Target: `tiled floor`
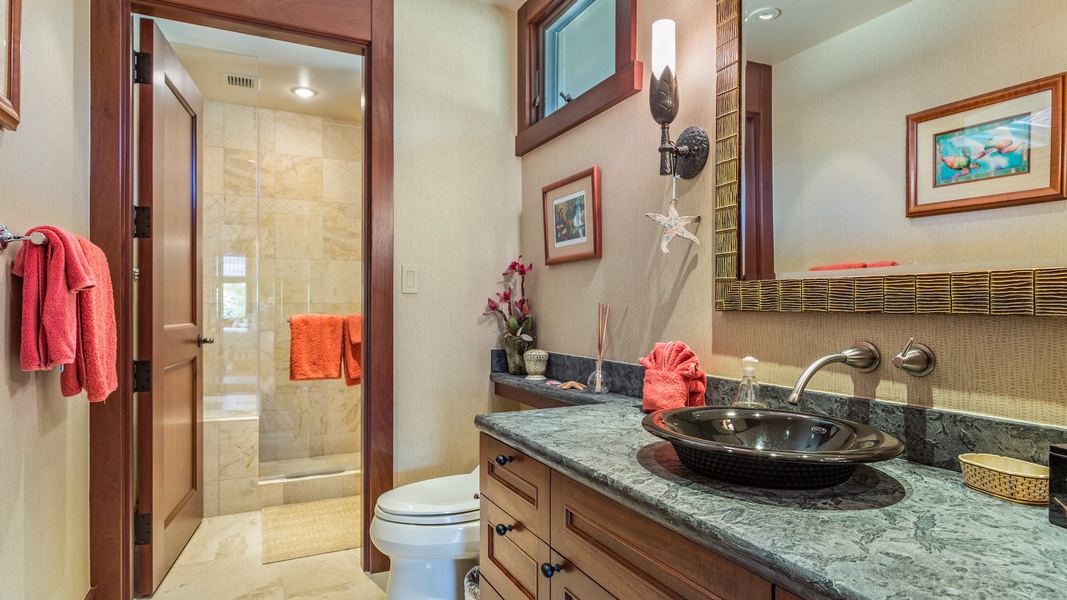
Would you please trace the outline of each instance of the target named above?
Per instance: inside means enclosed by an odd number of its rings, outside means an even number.
[[[361,571],[361,549],[356,549],[262,565],[261,515],[258,511],[210,518],[205,519],[155,594],[153,600],[383,600],[386,578],[382,575],[369,577]]]

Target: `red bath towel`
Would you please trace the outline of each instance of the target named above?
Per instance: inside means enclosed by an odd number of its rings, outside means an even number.
[[[344,378],[347,386],[353,386],[361,383],[362,373],[362,338],[363,316],[359,314],[345,316],[344,329],[343,353],[344,365]]]
[[[643,392],[643,410],[647,412],[671,408],[681,408],[687,406],[700,406],[705,405],[706,375],[699,367],[699,359],[687,345],[681,342],[657,343],[648,357],[639,360],[646,367]]]
[[[62,372],[61,379],[62,394],[68,397],[76,395],[84,389],[87,393],[88,400],[93,402],[105,400],[118,387],[116,355],[117,342],[113,290],[107,259],[102,250],[87,240],[77,237],[80,246],[92,269],[98,285],[77,294],[78,324],[77,350],[75,361]]]
[[[75,235],[58,227],[42,226],[31,229],[27,234],[39,231],[45,235],[46,243],[39,246],[24,241],[15,258],[11,273],[24,279],[23,290],[20,363],[22,371],[49,370],[55,366],[74,363],[77,351],[77,310],[76,293],[96,286],[91,268]]]
[[[337,379],[341,377],[343,331],[345,318],[337,315],[293,315],[290,320],[291,337],[290,364],[290,380],[308,380]]]

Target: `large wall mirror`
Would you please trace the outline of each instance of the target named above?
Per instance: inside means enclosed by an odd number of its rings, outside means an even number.
[[[1063,74],[1067,69],[1067,4],[1059,0],[976,0],[948,3],[937,0],[718,0],[716,163],[716,307],[721,310],[806,311],[970,314],[1067,315],[1067,235],[1067,200],[1063,200],[1064,135]],[[909,210],[909,176],[947,199],[946,210]],[[1040,191],[1024,202],[982,202],[983,189],[1010,190],[1029,185]],[[940,107],[949,116],[918,124],[919,139],[909,147],[909,115],[920,120]],[[1027,94],[1023,84],[1040,80],[1051,82],[1047,91]],[[1030,174],[1041,180],[1037,185],[1023,182]],[[1023,100],[1008,98],[1015,89]]]

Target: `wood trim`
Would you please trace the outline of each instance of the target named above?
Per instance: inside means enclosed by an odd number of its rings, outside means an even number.
[[[131,64],[132,32],[129,3],[125,0],[91,0],[90,15],[93,34],[90,50],[91,88],[90,240],[104,251],[110,266],[118,328],[117,345],[117,371],[119,387],[106,401],[89,405],[89,508],[90,582],[100,600],[127,600],[133,597],[133,566],[132,525],[134,509],[133,477],[132,336],[129,328],[133,318],[132,295],[132,97]]]
[[[91,0],[91,94],[90,239],[105,252],[111,269],[119,331],[117,351],[120,388],[106,401],[90,406],[90,507],[90,580],[98,600],[127,600],[133,597],[132,516],[134,512],[133,476],[132,363],[132,246],[132,43],[131,16],[134,9],[142,13],[333,49],[365,52],[370,68],[367,138],[366,221],[364,287],[367,294],[364,393],[363,411],[364,505],[373,507],[379,494],[392,487],[393,341],[392,327],[393,75],[393,0],[317,0],[318,5],[332,7],[329,11],[309,10],[307,3],[293,3],[282,0],[242,0],[222,6],[202,0],[170,1]],[[364,569],[386,569],[385,557],[373,549],[364,554]],[[332,20],[337,11],[366,17]],[[369,33],[353,23],[365,21],[373,25]],[[286,20],[295,10],[301,14],[293,21]],[[370,519],[363,519],[365,540]]]
[[[92,587],[87,590],[87,591],[83,599],[84,600],[93,600],[95,596],[96,591],[96,587]]]
[[[393,141],[394,107],[394,9],[393,0],[371,0],[372,42],[367,54],[369,69],[367,114],[370,126],[365,128],[367,160],[369,164],[368,186],[364,195],[364,286],[366,301],[364,325],[364,371],[364,397],[373,399],[363,403],[363,516],[363,569],[372,573],[389,569],[389,559],[370,542],[369,525],[378,497],[393,487],[393,408],[393,355],[394,351],[393,322],[394,255],[393,248],[394,146]]]
[[[539,29],[557,8],[565,4],[564,0],[529,0],[517,12],[517,27],[518,133],[516,137],[516,156],[521,156],[592,118],[642,90],[643,64],[637,60],[637,0],[616,0],[616,72],[611,76],[546,117],[538,119],[537,111],[532,105],[540,87],[536,75],[542,61]]]
[[[553,408],[571,406],[573,405],[567,403],[533,393],[522,389],[499,382],[494,382],[494,394],[520,403],[535,408]]]
[[[750,61],[745,64],[746,70],[744,95],[745,99],[746,139],[752,142],[743,148],[745,184],[742,188],[745,196],[742,200],[742,248],[741,279],[750,280],[774,279],[773,183],[772,76],[771,66]]]
[[[1067,171],[1064,162],[1067,157],[1064,147],[1064,93],[1067,72],[1044,78],[940,106],[907,116],[907,159],[906,163],[907,217],[920,217],[968,211],[1021,205],[1047,201],[1064,199],[1066,193],[1064,175]],[[1049,183],[1047,187],[922,205],[918,205],[918,170],[917,163],[918,141],[918,127],[920,123],[997,104],[1008,100],[1045,91],[1051,91],[1051,115],[1050,166]]]
[[[20,64],[21,42],[21,0],[9,0],[7,56],[0,59],[7,59],[7,71],[6,94],[0,94],[0,128],[15,131],[20,123],[20,83],[21,77]]]
[[[590,168],[548,185],[542,188],[542,202],[543,234],[545,264],[550,265],[602,257],[602,247],[601,190],[600,170],[598,166]],[[591,222],[593,226],[593,247],[592,251],[554,257],[550,257],[549,247],[550,231],[554,231],[554,222],[549,219],[548,194],[552,191],[585,178],[590,178],[592,190],[592,217]]]
[[[1067,267],[1014,270],[969,271],[833,278],[815,280],[785,279],[740,282],[739,277],[740,116],[739,104],[740,76],[740,0],[717,0],[716,107],[715,157],[716,161],[715,211],[716,223],[715,264],[715,310],[724,311],[817,312],[1008,315],[1067,317]],[[1067,168],[1059,164],[1059,179],[1064,179]],[[1062,135],[1063,120],[1055,129]]]

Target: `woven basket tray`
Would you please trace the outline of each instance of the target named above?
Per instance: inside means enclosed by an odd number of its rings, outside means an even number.
[[[991,454],[961,454],[959,459],[965,485],[973,489],[1007,500],[1023,504],[1044,505],[1049,502],[1049,471],[1048,467],[1024,461]]]

